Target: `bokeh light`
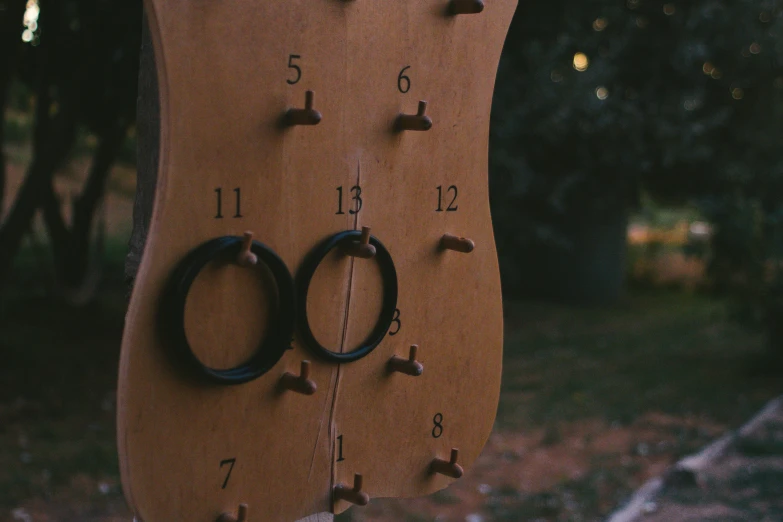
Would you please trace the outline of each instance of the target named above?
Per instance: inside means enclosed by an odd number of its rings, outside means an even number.
[[[25,28],[22,34],[22,40],[27,43],[37,45],[39,39],[36,33],[38,29],[38,20],[40,13],[40,7],[37,0],[28,0],[26,4],[26,9],[23,16],[23,24]]]
[[[607,88],[606,88],[602,86],[597,88],[596,87],[595,93],[596,97],[600,100],[605,100],[609,97],[609,92]]]
[[[580,52],[574,53],[573,62],[573,66],[575,70],[582,72],[587,70],[589,66],[589,60],[586,54]]]

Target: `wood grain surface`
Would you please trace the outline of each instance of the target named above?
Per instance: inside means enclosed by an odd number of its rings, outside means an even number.
[[[498,401],[502,353],[502,316],[499,277],[488,202],[487,151],[490,106],[498,58],[515,5],[514,0],[488,0],[483,13],[449,17],[444,0],[389,2],[292,0],[283,5],[237,1],[149,0],[145,3],[155,50],[161,102],[160,156],[154,213],[127,317],[120,368],[118,438],[124,493],[138,518],[147,522],[174,520],[212,521],[246,502],[258,520],[288,522],[320,512],[341,512],[351,504],[332,501],[332,487],[352,483],[355,472],[363,475],[363,490],[371,497],[426,495],[447,486],[454,479],[429,473],[429,463],[459,447],[459,464],[467,469],[479,454],[491,430]],[[307,253],[330,234],[367,226],[392,254],[399,282],[399,322],[370,355],[356,362],[338,365],[317,359],[297,337],[280,362],[264,376],[241,386],[202,385],[183,378],[166,355],[156,325],[160,295],[172,269],[191,249],[211,238],[253,231],[255,238],[275,250],[294,274]],[[274,290],[261,270],[216,263],[201,272],[188,297],[185,322],[191,347],[203,362],[216,367],[232,366],[247,358],[269,327],[266,310],[274,307]],[[307,300],[308,319],[319,343],[336,352],[352,351],[375,325],[381,305],[381,280],[376,262],[332,252],[317,269]],[[302,360],[312,360],[310,377],[319,387],[313,396],[279,391],[278,382],[285,371],[297,374]],[[306,90],[314,91],[314,107],[324,117],[317,126],[281,127],[281,119],[289,108],[303,108]],[[395,355],[406,357],[412,343],[425,370],[419,377],[387,372],[387,361]],[[426,132],[394,130],[398,114],[415,114],[422,99],[433,126]],[[476,249],[468,254],[439,248],[441,237],[446,233],[474,240]],[[242,201],[236,213],[236,188]]]

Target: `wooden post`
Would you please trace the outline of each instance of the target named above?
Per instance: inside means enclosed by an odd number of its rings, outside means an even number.
[[[129,244],[129,250],[125,264],[125,274],[130,290],[139,267],[150,222],[154,200],[159,154],[159,100],[154,55],[147,19],[145,14],[142,32],[137,108],[137,186],[133,214],[133,228]],[[334,516],[327,513],[320,513],[302,519],[297,522],[333,522]],[[258,514],[260,520],[264,519],[263,515]]]
[[[491,432],[500,389],[503,332],[499,274],[488,205],[487,160],[489,111],[499,55],[517,0],[493,0],[478,17],[477,2],[459,2],[454,10],[446,0],[395,2],[288,2],[285,7],[257,2],[198,3],[145,0],[149,25],[144,36],[139,111],[139,190],[128,274],[134,281],[121,350],[117,406],[119,468],[129,506],[149,521],[259,519],[277,522],[330,520],[323,512],[339,513],[375,498],[424,496],[443,489],[472,467]]]

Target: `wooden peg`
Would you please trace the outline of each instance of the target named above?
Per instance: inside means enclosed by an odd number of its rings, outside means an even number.
[[[341,483],[334,487],[334,500],[344,500],[350,503],[361,506],[366,506],[369,502],[369,495],[366,493],[361,491],[363,480],[361,474],[356,473],[354,477],[354,483],[352,488]]]
[[[446,250],[451,250],[463,253],[470,253],[475,249],[475,244],[472,240],[448,234],[444,234],[440,241],[440,248]]]
[[[376,253],[376,250],[374,246],[369,244],[370,236],[370,227],[362,227],[362,232],[359,241],[354,241],[343,247],[343,252],[347,255],[364,259],[369,259],[374,257]]]
[[[397,131],[411,130],[412,131],[428,131],[432,126],[432,120],[425,114],[427,106],[427,101],[419,101],[417,114],[413,115],[401,114],[396,118],[395,127]]]
[[[449,14],[453,15],[468,14],[477,14],[482,12],[485,6],[483,0],[451,0],[449,3],[448,10]]]
[[[313,108],[314,102],[314,91],[308,90],[305,94],[305,109],[300,109],[296,108],[288,109],[284,118],[286,126],[307,125],[316,125],[321,121],[322,117],[321,113]]]
[[[280,380],[280,386],[284,389],[306,395],[313,395],[317,389],[316,383],[309,378],[310,372],[310,361],[304,360],[301,364],[299,377],[289,372],[284,373]]]
[[[462,467],[457,463],[459,452],[458,448],[452,448],[449,462],[438,458],[433,460],[430,466],[430,473],[438,473],[453,478],[458,479],[463,475],[464,471]]]
[[[238,513],[236,517],[232,514],[228,513],[224,513],[219,516],[216,522],[247,522],[248,504],[240,504],[238,509]]]
[[[257,256],[251,251],[253,239],[253,233],[247,230],[244,234],[244,238],[240,252],[237,258],[237,263],[241,266],[247,267],[256,265],[258,262]]]
[[[424,369],[423,365],[416,360],[417,355],[418,345],[411,345],[408,359],[403,358],[395,355],[388,362],[388,370],[391,372],[398,372],[415,377],[421,375]]]

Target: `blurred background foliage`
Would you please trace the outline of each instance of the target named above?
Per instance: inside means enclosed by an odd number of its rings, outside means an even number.
[[[45,2],[4,0],[0,6],[2,36],[0,90],[6,115],[1,138],[30,141],[32,152],[24,179],[15,194],[6,194],[6,167],[4,155],[0,181],[0,200],[9,199],[0,228],[0,292],[8,279],[25,235],[29,233],[36,213],[40,212],[48,235],[60,294],[75,302],[87,301],[97,288],[96,267],[103,242],[98,229],[96,241],[95,216],[103,201],[109,171],[120,155],[134,121],[141,20],[140,2],[91,0]],[[55,188],[55,175],[64,169],[69,158],[86,151],[91,161],[89,173],[67,208]],[[19,127],[29,123],[27,135]]]
[[[783,2],[779,0],[625,0],[521,2],[511,27],[500,66],[492,116],[490,174],[492,206],[506,295],[590,304],[614,302],[627,286],[629,257],[627,235],[629,221],[651,215],[650,208],[673,207],[702,218],[709,226],[687,253],[703,258],[710,290],[736,297],[738,317],[769,332],[772,345],[780,347],[782,317],[780,264],[783,247],[783,160],[779,145],[783,136]],[[37,213],[42,216],[49,240],[58,292],[74,302],[88,301],[95,291],[103,241],[96,214],[101,207],[111,166],[119,160],[133,163],[133,137],[141,12],[140,2],[93,0],[1,0],[0,98],[4,103],[3,143],[31,142],[31,158],[22,185],[11,195],[4,176],[0,177],[0,201],[5,201],[0,233],[0,291],[12,272],[13,263]],[[66,203],[54,188],[57,174],[74,155],[90,156],[91,166],[79,193]]]
[[[611,302],[624,290],[628,217],[643,217],[654,206],[678,207],[709,222],[709,248],[689,251],[705,256],[711,290],[736,296],[744,318],[758,326],[768,325],[773,344],[783,353],[778,324],[782,323],[780,262],[783,243],[783,156],[780,150],[783,129],[783,2],[772,0],[712,0],[676,1],[628,0],[624,3],[613,1],[521,2],[504,49],[493,109],[491,152],[492,204],[506,293],[586,303]]]
[[[491,136],[491,173],[492,205],[506,294],[584,303],[614,302],[626,286],[628,259],[626,240],[629,218],[655,205],[693,209],[710,224],[709,249],[698,249],[707,264],[711,289],[736,296],[744,319],[759,326],[765,325],[780,345],[781,301],[780,259],[783,248],[783,159],[779,145],[783,136],[783,4],[780,0],[594,1],[556,0],[520,3],[504,49],[493,108]],[[0,198],[6,201],[0,232],[0,290],[12,272],[12,264],[37,212],[41,213],[48,233],[60,292],[79,302],[95,292],[94,269],[102,242],[95,221],[111,165],[118,160],[133,162],[133,139],[141,14],[140,2],[92,0],[0,1],[2,39],[0,90],[5,106],[2,142],[32,141],[32,155],[22,187],[10,195],[0,177]],[[58,172],[73,154],[89,155],[93,164],[80,192],[66,209],[53,184]]]

